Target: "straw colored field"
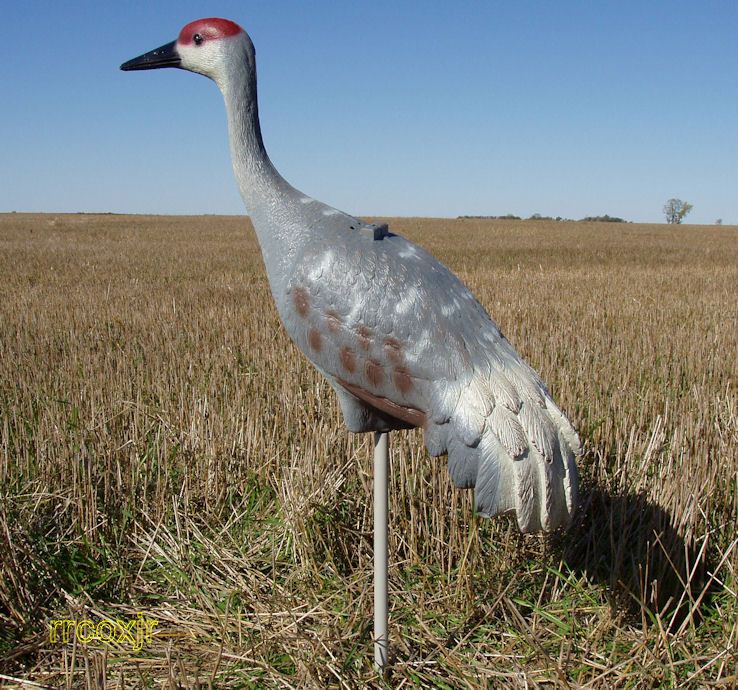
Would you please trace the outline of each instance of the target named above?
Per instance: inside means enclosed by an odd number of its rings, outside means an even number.
[[[345,433],[333,394],[287,339],[275,314],[252,229],[244,218],[7,214],[0,217],[0,673],[54,687],[359,687],[378,682],[371,664],[371,438]],[[696,687],[737,685],[736,520],[738,513],[738,356],[738,228],[463,220],[393,219],[392,228],[429,248],[470,286],[520,352],[542,375],[583,436],[582,507],[569,532],[549,539],[519,536],[510,518],[489,521],[473,518],[470,493],[452,489],[443,459],[429,459],[418,432],[393,433],[390,545],[391,631],[395,661],[390,682],[394,687]],[[158,621],[143,648],[99,636],[103,620],[133,619]],[[94,638],[49,641],[50,620],[92,621],[98,633]]]

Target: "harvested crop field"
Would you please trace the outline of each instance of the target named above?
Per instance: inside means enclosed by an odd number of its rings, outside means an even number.
[[[20,688],[20,678],[47,687],[383,687],[372,665],[371,436],[346,433],[333,392],[292,345],[278,322],[251,225],[240,217],[1,214],[0,233],[0,680]],[[390,218],[391,229],[427,247],[466,282],[520,353],[538,370],[581,434],[581,510],[567,534],[521,537],[508,516],[491,521],[474,518],[470,493],[452,488],[443,459],[429,459],[418,431],[393,433],[390,498],[390,628],[395,659],[387,687],[621,688],[738,687],[738,630],[736,526],[738,511],[738,227],[566,222]],[[141,645],[111,629],[133,619],[156,621]],[[52,621],[90,621],[99,634],[64,636]]]

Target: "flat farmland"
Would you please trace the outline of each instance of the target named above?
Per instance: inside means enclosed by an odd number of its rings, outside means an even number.
[[[333,392],[289,341],[276,315],[253,230],[245,217],[1,214],[0,230],[0,674],[50,687],[384,687],[372,668],[372,539],[371,436],[346,433]],[[547,537],[519,535],[510,517],[487,521],[474,516],[471,493],[452,488],[443,458],[429,458],[418,431],[393,433],[390,498],[390,627],[395,661],[386,687],[577,687],[605,688],[734,687],[738,684],[737,524],[738,508],[738,227],[569,222],[399,218],[382,220],[441,259],[470,287],[515,347],[541,375],[582,436],[580,511],[568,532]],[[50,639],[52,620],[127,621],[138,617],[156,621],[152,636],[135,650],[129,639]]]

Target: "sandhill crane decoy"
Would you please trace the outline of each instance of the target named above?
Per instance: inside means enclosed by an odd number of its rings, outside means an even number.
[[[233,169],[259,241],[271,291],[281,320],[290,336],[336,391],[347,429],[353,432],[375,432],[375,661],[382,670],[387,659],[386,568],[386,508],[387,432],[421,426],[430,456],[448,455],[448,468],[456,487],[474,488],[476,513],[487,517],[513,510],[522,532],[550,531],[569,522],[577,502],[577,473],[575,461],[580,445],[575,430],[554,402],[538,374],[522,360],[474,296],[454,274],[425,250],[390,231],[386,224],[370,224],[316,200],[293,188],[272,165],[262,141],[257,104],[255,52],[251,39],[241,27],[226,19],[206,18],[185,25],[176,40],[122,64],[123,71],[175,67],[202,74],[214,80],[225,98]]]

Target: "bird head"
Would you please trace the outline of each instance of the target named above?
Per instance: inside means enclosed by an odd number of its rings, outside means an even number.
[[[241,27],[230,20],[219,18],[206,18],[191,22],[184,27],[176,40],[123,63],[120,68],[125,71],[154,69],[168,67],[174,67],[198,73],[210,78],[220,85],[234,60],[242,64],[245,51],[247,60],[253,64],[254,49],[249,37]]]

